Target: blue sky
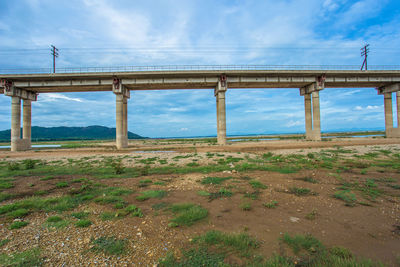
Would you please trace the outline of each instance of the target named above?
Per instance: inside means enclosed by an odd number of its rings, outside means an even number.
[[[345,0],[247,1],[171,1],[75,0],[65,1],[43,0],[0,1],[0,69],[50,68],[52,64],[49,48],[52,43],[60,49],[57,67],[162,65],[167,64],[240,64],[301,65],[305,64],[350,65],[361,65],[360,48],[366,43],[370,44],[371,51],[368,63],[372,65],[400,65],[400,2],[395,0],[369,0],[349,1]],[[216,135],[215,99],[212,90],[170,90],[166,91],[133,91],[129,103],[129,130],[140,135],[152,137]],[[230,89],[227,93],[227,134],[261,134],[283,132],[304,132],[304,101],[297,89]],[[100,125],[115,127],[115,96],[111,93],[64,93],[60,94],[41,94],[38,101],[33,104],[33,126],[77,126]],[[383,97],[378,95],[374,89],[359,88],[349,89],[329,89],[320,92],[322,131],[361,129],[384,129]],[[10,129],[10,98],[0,95],[0,130]]]

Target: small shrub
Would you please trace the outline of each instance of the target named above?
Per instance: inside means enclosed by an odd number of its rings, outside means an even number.
[[[23,160],[22,162],[24,165],[26,170],[33,169],[35,168],[36,162],[35,160],[29,159],[25,159],[27,160]]]
[[[346,206],[351,206],[351,207],[355,206],[355,205],[357,201],[355,194],[353,193],[349,190],[342,190],[335,192],[333,196],[335,196],[333,197],[341,200],[344,201]]]
[[[120,161],[113,161],[111,165],[114,170],[115,174],[119,175],[120,174],[124,173],[125,168],[122,162]]]
[[[15,229],[19,229],[28,225],[30,223],[26,221],[16,221],[12,223],[11,224],[9,228],[11,230]]]
[[[297,179],[300,180],[311,183],[315,184],[319,182],[319,181],[311,177],[303,177],[305,178],[301,178]]]
[[[349,259],[353,258],[353,253],[349,250],[346,248],[338,246],[337,246],[330,248],[329,251],[332,255],[334,255],[343,259]]]
[[[228,180],[233,178],[231,177],[206,177],[201,180],[201,184],[221,184],[223,181]]]
[[[42,266],[42,260],[40,256],[40,251],[38,248],[34,248],[19,253],[15,253],[10,255],[2,254],[0,254],[0,266],[8,266],[12,267],[27,266]]]
[[[316,209],[314,209],[304,217],[309,220],[314,220],[318,214],[318,213]]]
[[[7,165],[8,170],[11,171],[15,171],[20,169],[20,164],[16,162],[8,162]]]
[[[87,218],[90,213],[88,212],[87,212],[82,211],[80,212],[71,213],[71,216],[78,219],[83,219]]]
[[[102,212],[100,215],[101,220],[106,221],[115,219],[117,217],[116,214],[117,213],[111,212]]]
[[[86,219],[82,219],[75,223],[75,226],[80,228],[84,228],[89,226],[93,223],[90,220]]]
[[[127,241],[125,240],[121,240],[114,237],[99,237],[101,238],[94,239],[93,238],[91,242],[93,246],[92,246],[91,250],[97,253],[102,253],[110,255],[120,255],[124,253],[126,248],[126,245]]]
[[[7,214],[8,217],[13,219],[17,218],[21,218],[29,214],[29,210],[23,208],[19,208],[21,209],[17,209],[9,212]]]
[[[6,181],[0,181],[0,190],[12,188],[14,187],[14,184],[10,182]]]
[[[306,188],[292,187],[290,188],[289,189],[289,193],[293,194],[297,196],[305,196],[314,194],[316,194],[312,192],[311,189]]]
[[[211,195],[210,194],[209,192],[200,190],[201,191],[197,191],[197,193],[199,196],[203,196],[207,197]]]
[[[139,218],[143,217],[143,213],[142,213],[141,209],[134,205],[130,205],[125,208],[125,211],[132,215],[134,217],[141,217]]]

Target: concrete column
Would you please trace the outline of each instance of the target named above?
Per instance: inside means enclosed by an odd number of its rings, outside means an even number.
[[[21,130],[21,101],[20,97],[14,96],[12,97],[11,110],[11,151],[18,151],[19,149]]]
[[[226,114],[225,95],[225,91],[219,90],[216,95],[217,100],[217,138],[218,144],[223,145],[227,144],[226,143]]]
[[[317,91],[313,92],[312,93],[312,110],[313,116],[312,120],[313,124],[313,140],[321,140],[321,136],[320,117],[320,111],[319,92]]]
[[[397,128],[399,129],[398,132],[400,129],[400,91],[397,91],[396,94],[397,110]]]
[[[31,147],[31,101],[29,100],[23,100],[23,137],[25,149],[30,149]]]
[[[128,146],[128,114],[127,103],[127,99],[125,96],[123,99],[123,134],[124,135],[123,142],[123,146],[126,147]]]
[[[117,149],[120,149],[124,147],[124,136],[125,136],[123,132],[123,116],[124,118],[123,109],[123,102],[124,96],[121,94],[116,94],[116,145]]]
[[[306,139],[308,140],[312,139],[312,118],[311,99],[311,94],[304,94],[304,98],[305,114],[305,121],[306,135]]]
[[[385,125],[386,137],[394,137],[392,136],[393,130],[393,119],[392,100],[392,93],[384,93],[384,103],[385,121]]]

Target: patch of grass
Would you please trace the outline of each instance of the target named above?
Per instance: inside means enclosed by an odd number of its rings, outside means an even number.
[[[4,254],[0,254],[0,266],[7,266],[14,267],[21,266],[27,267],[42,266],[42,260],[40,256],[40,251],[38,248],[34,248],[22,252],[16,253],[10,255]]]
[[[14,187],[14,184],[8,181],[0,181],[0,190],[2,190],[12,188]]]
[[[240,208],[244,211],[250,211],[252,209],[252,205],[251,202],[244,202],[240,204]]]
[[[237,252],[241,255],[246,257],[250,256],[250,252],[255,249],[259,247],[260,243],[257,240],[246,233],[231,234],[215,230],[207,232],[203,235],[194,238],[193,241],[196,243],[204,244],[208,246],[214,246],[227,252],[233,250]]]
[[[199,196],[203,196],[208,197],[210,196],[210,193],[206,191],[200,190],[201,191],[197,191],[197,193]]]
[[[249,198],[253,200],[259,199],[259,194],[260,196],[261,192],[257,190],[255,191],[250,193],[246,193],[245,192],[244,197]]]
[[[63,228],[67,227],[70,223],[70,221],[64,220],[62,217],[58,216],[50,216],[46,221],[46,226],[50,228],[53,227],[57,229]]]
[[[346,206],[350,206],[351,207],[355,206],[355,205],[357,201],[355,194],[353,193],[349,190],[339,190],[341,191],[336,191],[333,196],[333,197],[341,200],[344,201]]]
[[[158,198],[160,199],[166,196],[167,194],[167,192],[163,190],[151,190],[147,191],[142,191],[139,196],[136,197],[136,199],[140,201],[144,201],[151,198]]]
[[[267,203],[262,204],[267,208],[272,209],[273,209],[277,207],[278,205],[278,201],[271,201]]]
[[[145,185],[153,183],[151,179],[143,179],[145,180],[140,180],[139,183],[141,185],[147,184]]]
[[[210,193],[209,199],[212,200],[221,198],[226,197],[231,197],[233,195],[232,191],[229,190],[225,188],[221,188],[218,192],[212,193]]]
[[[231,177],[206,177],[201,180],[201,184],[220,184],[224,181],[231,179],[233,178]]]
[[[290,187],[289,189],[289,193],[293,194],[297,196],[304,196],[311,195],[315,195],[315,193],[310,189],[306,188],[294,187]]]
[[[162,181],[157,181],[152,184],[156,185],[160,185],[162,186],[166,185],[166,182]]]
[[[17,229],[19,229],[28,225],[30,223],[26,221],[16,221],[12,223],[11,223],[9,227],[10,230]]]
[[[331,248],[330,247],[329,252],[333,255],[343,259],[349,259],[353,258],[353,253],[349,250],[346,248],[338,246],[336,246]]]
[[[7,216],[12,219],[25,217],[25,216],[29,214],[29,210],[28,210],[24,208],[19,208],[21,209],[18,209],[11,211],[7,213]]]
[[[20,170],[20,164],[16,162],[8,162],[7,165],[8,170],[11,171],[16,171]]]
[[[101,220],[106,221],[115,219],[117,217],[116,214],[117,213],[111,212],[102,212],[100,215]]]
[[[194,223],[207,217],[208,215],[208,210],[204,208],[199,205],[197,205],[190,203],[181,203],[179,204],[173,204],[169,209],[173,212],[175,216],[171,221],[171,222],[176,224],[178,226],[190,226],[194,224]]]
[[[269,187],[265,185],[264,184],[257,180],[253,180],[249,181],[249,184],[255,189],[265,189]]]
[[[183,256],[178,260],[172,252],[168,253],[165,258],[161,258],[157,266],[164,267],[190,267],[209,266],[228,267],[229,265],[224,262],[225,256],[224,254],[220,254],[212,252],[205,248],[199,248],[197,249],[191,249],[182,251]]]
[[[114,237],[101,237],[96,239],[92,239],[91,243],[92,245],[91,250],[97,253],[103,253],[109,255],[120,255],[124,253],[126,249],[126,245],[127,241],[125,240],[118,239]]]
[[[281,240],[285,243],[292,249],[295,254],[297,254],[302,250],[304,250],[310,253],[319,253],[325,249],[325,248],[321,242],[317,239],[310,235],[296,235],[292,237],[289,234],[285,233]]]
[[[41,181],[46,181],[51,180],[57,178],[54,176],[49,175],[51,176],[46,176],[39,179]]]
[[[64,188],[69,186],[68,182],[60,182],[56,184],[56,187],[59,188]]]
[[[77,219],[84,219],[88,217],[90,213],[89,212],[81,211],[79,212],[71,213],[71,216]]]
[[[134,217],[140,217],[140,218],[144,216],[141,210],[141,209],[134,205],[130,205],[125,208],[125,211],[130,214]]]
[[[63,220],[63,218],[59,216],[51,216],[49,217],[48,217],[46,221],[49,223],[54,223],[59,222]]]
[[[152,209],[158,211],[156,210],[161,210],[166,208],[170,206],[170,204],[165,202],[159,202],[161,203],[157,203],[153,205],[152,204]]]
[[[37,162],[38,161],[30,159],[26,159],[22,161],[22,163],[24,166],[26,170],[34,169]]]
[[[82,219],[78,221],[75,224],[76,227],[83,228],[88,227],[93,223],[89,220],[87,219]]]
[[[301,180],[307,182],[315,184],[320,182],[319,181],[311,177],[304,177],[302,178],[298,178],[298,180]]]
[[[14,198],[15,196],[16,195],[12,194],[0,192],[0,202]]]
[[[396,184],[387,184],[387,186],[392,188],[395,189],[400,190],[400,185]]]

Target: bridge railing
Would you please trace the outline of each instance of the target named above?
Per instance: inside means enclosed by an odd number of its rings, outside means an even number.
[[[249,70],[326,70],[360,70],[360,65],[149,65],[147,66],[121,66],[99,67],[74,67],[56,68],[56,73],[89,73],[112,72],[129,72],[152,71],[208,71],[206,70],[215,71]],[[53,73],[53,68],[21,68],[19,69],[0,69],[0,74],[48,74]],[[367,70],[400,70],[400,65],[369,65]]]

